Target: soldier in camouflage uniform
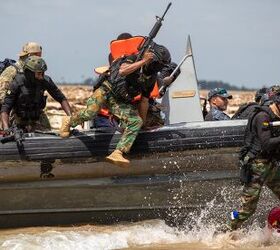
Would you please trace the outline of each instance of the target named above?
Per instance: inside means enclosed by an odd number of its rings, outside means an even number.
[[[15,77],[17,73],[23,73],[23,69],[24,63],[27,57],[30,56],[35,55],[41,57],[42,53],[42,48],[38,43],[32,42],[28,42],[23,46],[22,50],[19,54],[19,58],[17,62],[12,66],[7,67],[1,74],[0,77],[0,109],[7,91],[9,87],[9,85],[13,80]],[[1,121],[0,123],[0,128],[2,127]]]
[[[23,73],[18,73],[9,85],[1,110],[1,114],[4,130],[8,130],[9,126],[9,115],[12,110],[15,116],[14,124],[28,132],[32,132],[35,130],[45,130],[50,129],[50,124],[44,110],[46,103],[46,96],[44,96],[45,89],[57,101],[60,103],[62,108],[68,116],[71,114],[69,104],[65,97],[53,82],[51,78],[43,73],[47,70],[47,66],[44,60],[38,56],[31,56],[27,58],[23,67]]]
[[[154,86],[157,76],[157,72],[163,68],[165,61],[169,61],[170,55],[166,49],[159,45],[154,45],[155,50],[145,52],[143,59],[136,61],[137,56],[136,55],[125,57],[115,61],[111,67],[110,74],[105,82],[96,90],[94,92],[92,96],[87,102],[87,108],[72,117],[64,117],[60,131],[61,137],[68,137],[70,134],[70,127],[74,127],[83,122],[91,119],[97,114],[101,107],[105,102],[111,113],[119,119],[121,125],[124,129],[121,139],[117,145],[117,147],[106,159],[111,162],[120,166],[128,166],[129,160],[123,157],[123,153],[128,153],[142,125],[146,118],[149,103],[148,102],[149,96]],[[140,102],[139,114],[136,107],[131,104],[132,99],[139,94],[142,94],[142,99]]]
[[[280,121],[280,87],[277,86],[272,90],[273,94],[271,97],[273,103],[269,106],[259,106],[251,115],[249,119],[245,134],[245,144],[241,150],[241,176],[244,186],[241,197],[242,207],[238,210],[234,210],[231,214],[229,223],[230,229],[235,230],[255,212],[262,187],[264,184],[271,189],[278,199],[280,199],[280,157],[278,149],[280,145],[280,137],[279,128],[273,126],[273,121]]]
[[[13,123],[16,127],[21,129],[25,132],[33,132],[36,130],[50,130],[51,128],[49,121],[44,111],[46,103],[46,96],[44,96],[45,89],[56,101],[60,102],[62,108],[68,116],[71,114],[68,102],[62,93],[48,76],[43,73],[47,70],[47,66],[45,62],[41,57],[35,56],[29,56],[25,61],[22,73],[17,73],[13,80],[9,85],[1,110],[1,118],[3,123],[4,131],[7,135],[11,132],[9,131],[10,124],[9,117],[11,110],[14,115]],[[53,160],[45,160],[41,162],[41,178],[50,177],[54,177],[51,173]]]

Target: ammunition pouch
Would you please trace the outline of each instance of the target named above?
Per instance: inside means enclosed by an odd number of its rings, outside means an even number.
[[[126,81],[123,77],[119,77],[119,79],[117,79],[112,83],[112,87],[111,89],[112,93],[116,98],[117,99],[122,101],[126,103],[130,103],[133,99],[129,93],[128,90],[127,82]]]

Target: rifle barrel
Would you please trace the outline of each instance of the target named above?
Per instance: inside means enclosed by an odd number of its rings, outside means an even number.
[[[166,9],[161,18],[161,20],[164,20],[164,18],[167,12],[168,11],[172,4],[170,1]]]

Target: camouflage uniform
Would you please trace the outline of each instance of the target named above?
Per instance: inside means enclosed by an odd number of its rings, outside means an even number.
[[[111,113],[119,119],[121,123],[121,126],[124,130],[121,139],[118,143],[116,149],[117,149],[123,152],[128,153],[142,125],[142,120],[138,113],[137,108],[130,104],[124,103],[117,100],[110,92],[107,87],[101,86],[93,92],[92,96],[87,100],[87,108],[81,111],[77,114],[72,117],[71,122],[71,126],[74,127],[86,121],[93,119],[98,113],[105,102]]]
[[[264,184],[270,189],[271,189],[278,199],[280,199],[280,171],[279,167],[277,167],[270,161],[266,159],[255,159],[248,165],[251,169],[252,173],[252,178],[250,182],[244,186],[241,197],[242,206],[238,211],[238,217],[230,221],[230,229],[236,229],[245,221],[255,212],[260,195],[262,187]]]
[[[12,66],[7,67],[2,73],[0,76],[0,103],[2,104],[7,91],[9,87],[9,85],[15,77],[18,72],[23,72],[23,67],[24,63],[22,60],[18,60],[15,64],[16,67]]]
[[[23,60],[19,59],[15,64],[15,68],[14,66],[10,66],[5,69],[0,76],[0,108],[3,103],[6,93],[9,88],[9,85],[13,80],[18,72],[23,72],[23,67],[24,63]],[[0,119],[0,130],[2,127],[2,122]]]
[[[226,120],[230,120],[230,117],[222,111],[213,106],[210,110],[209,113],[205,116],[205,120],[208,121],[215,121]]]
[[[280,199],[280,170],[279,166],[280,160],[279,156],[280,134],[278,127],[273,127],[272,122],[279,121],[279,117],[272,111],[275,107],[276,103],[270,106],[261,106],[255,109],[255,111],[250,115],[245,132],[244,146],[240,150],[241,169],[246,170],[246,174],[242,173],[241,177],[247,177],[241,179],[245,182],[241,197],[242,204],[241,209],[232,211],[229,223],[230,229],[235,230],[255,212],[260,195],[261,189],[264,184],[271,189],[278,199]]]

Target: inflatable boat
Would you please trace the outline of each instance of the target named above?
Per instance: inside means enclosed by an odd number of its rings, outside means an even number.
[[[55,133],[36,132],[22,135],[20,141],[14,140],[0,145],[0,227],[15,227],[45,225],[55,225],[85,223],[110,223],[122,220],[134,220],[166,217],[172,210],[181,209],[186,211],[205,206],[213,197],[217,188],[223,183],[237,182],[238,176],[238,151],[242,143],[247,120],[241,120],[206,122],[203,120],[191,45],[189,38],[186,53],[190,55],[181,67],[181,74],[171,86],[161,102],[165,109],[166,126],[148,131],[141,131],[137,138],[129,156],[131,163],[130,168],[120,168],[105,161],[104,157],[114,150],[121,135],[118,131],[107,129],[92,129],[76,132],[69,138],[63,140]],[[42,162],[51,162],[54,167],[52,172],[55,177],[41,180],[39,167]]]

